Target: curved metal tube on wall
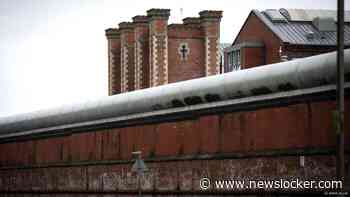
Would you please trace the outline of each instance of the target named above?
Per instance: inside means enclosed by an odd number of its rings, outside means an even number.
[[[0,135],[62,125],[102,119],[152,111],[162,109],[192,105],[209,102],[239,98],[290,90],[310,88],[335,83],[336,71],[336,52],[324,54],[292,61],[273,64],[203,78],[196,79],[130,92],[107,97],[98,100],[85,102],[77,105],[71,105],[29,113],[7,117],[0,119]],[[350,49],[345,51],[345,75],[349,77],[350,71]]]

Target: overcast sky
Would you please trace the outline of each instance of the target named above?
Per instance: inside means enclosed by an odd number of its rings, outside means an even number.
[[[119,22],[130,21],[133,16],[143,14],[150,8],[170,8],[172,13],[168,23],[179,23],[182,17],[197,16],[199,11],[207,9],[224,10],[221,26],[221,42],[231,43],[245,20],[251,9],[291,8],[336,9],[336,0],[321,0],[317,1],[307,0],[247,0],[243,1],[215,0],[174,0],[170,1],[164,0],[149,0],[145,1],[137,0],[118,1],[114,0],[0,0],[0,116],[4,116],[36,110],[49,107],[107,96],[108,81],[107,74],[107,43],[104,34],[104,30],[110,27],[116,27]],[[346,9],[350,8],[346,1]],[[181,17],[181,7],[184,11]]]

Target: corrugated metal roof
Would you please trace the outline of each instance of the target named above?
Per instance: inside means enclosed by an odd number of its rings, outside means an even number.
[[[275,10],[267,10],[263,12],[265,13],[263,14],[267,14],[266,15],[271,21],[276,22],[287,22],[287,19],[279,12]]]
[[[332,18],[336,17],[337,12],[333,10],[313,10],[291,9],[281,9],[279,10],[268,10],[260,12],[261,11],[253,10],[253,13],[259,18],[260,18],[269,29],[284,42],[292,44],[307,45],[311,45],[332,46],[336,45],[336,31],[320,31],[313,25],[313,21],[316,17],[327,18]],[[350,23],[345,23],[344,32],[345,30],[345,44],[350,46]],[[288,19],[287,22],[279,20],[274,20],[269,17],[273,12],[280,13]],[[350,11],[346,11],[346,21],[350,21]],[[308,38],[309,33],[314,34]]]
[[[283,9],[286,10],[288,13],[290,22],[291,21],[311,21],[315,18],[317,17],[332,18],[336,21],[337,21],[337,11],[335,10],[330,10],[312,9]],[[349,22],[350,22],[350,11],[347,11],[345,12],[344,21]],[[277,9],[276,12],[279,12]]]
[[[280,33],[284,35],[283,38],[284,38],[283,42],[287,42],[291,44],[314,45],[336,45],[337,38],[336,37],[336,32],[321,32],[316,29],[312,24],[313,23],[303,22],[291,22],[287,23],[274,23],[274,24],[273,28],[277,29]],[[348,24],[344,26],[345,34],[345,42],[346,44],[350,44],[350,24]],[[313,32],[313,38],[307,38],[307,34],[311,32]]]

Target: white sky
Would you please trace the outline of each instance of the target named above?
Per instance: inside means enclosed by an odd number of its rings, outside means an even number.
[[[104,34],[104,30],[110,27],[116,27],[119,22],[130,21],[133,16],[144,14],[151,8],[170,8],[172,13],[168,23],[177,23],[181,22],[180,8],[183,8],[183,17],[197,16],[199,11],[207,9],[223,10],[224,12],[221,24],[221,42],[232,42],[248,15],[251,9],[292,8],[327,9],[336,9],[336,0],[282,0],[247,0],[243,1],[225,0],[149,0],[145,1],[135,0],[118,1],[114,0],[0,0],[0,116],[4,116],[36,110],[49,107],[107,96],[108,81],[107,76],[107,43]],[[346,9],[350,9],[346,0]]]

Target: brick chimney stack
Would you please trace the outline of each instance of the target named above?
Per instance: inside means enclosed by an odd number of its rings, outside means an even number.
[[[222,16],[222,11],[213,11],[205,10],[207,11],[202,11],[199,13],[201,21],[201,24],[204,31],[205,37],[205,70],[206,76],[214,75],[220,73],[220,53],[219,49],[220,35],[220,23]]]
[[[111,29],[105,30],[109,45],[109,95],[158,86],[170,83],[213,75],[220,74],[220,49],[219,45],[220,35],[220,23],[222,16],[222,11],[205,11],[199,12],[199,17],[190,17],[184,18],[182,24],[174,24],[168,25],[168,21],[170,14],[170,9],[149,9],[146,15],[138,15],[133,17],[131,22],[123,22],[119,24],[119,29]]]
[[[183,19],[183,24],[187,26],[200,27],[201,21],[201,19],[197,17],[187,17]]]
[[[150,71],[149,60],[149,26],[148,22],[149,20],[147,16],[141,15],[139,15],[132,18],[133,20],[134,27],[135,45],[135,80],[135,89],[141,89],[145,88],[150,87],[149,82],[150,82],[149,75]]]
[[[114,28],[110,28],[105,30],[105,34],[107,38],[108,42],[108,93],[110,96],[115,94],[119,94],[121,91],[121,78],[120,51],[120,33],[119,29]]]
[[[135,89],[135,74],[134,67],[135,69],[134,62],[134,41],[135,43],[134,30],[133,23],[127,22],[123,22],[119,24],[120,33],[121,47],[121,92],[126,92],[131,91]]]
[[[168,83],[168,38],[167,31],[168,19],[170,15],[170,9],[151,9],[147,11],[147,15],[149,18],[149,30],[150,52],[150,86],[156,86],[166,84]]]

